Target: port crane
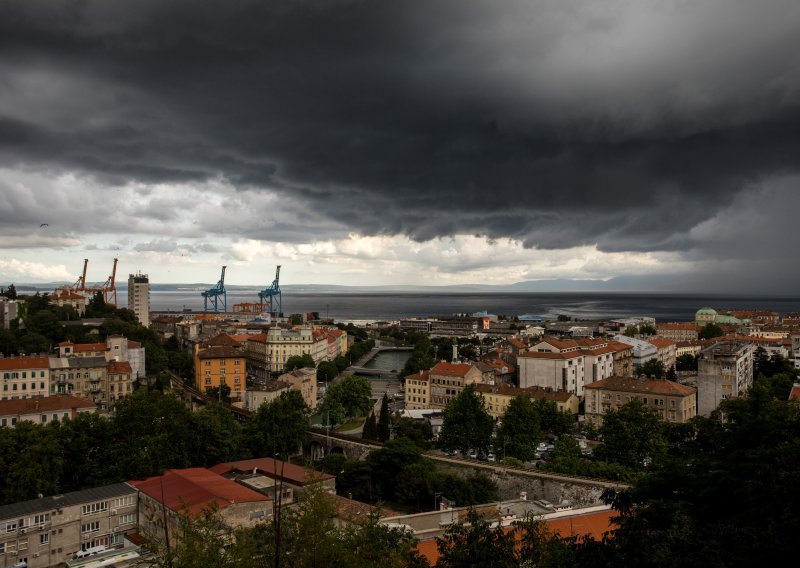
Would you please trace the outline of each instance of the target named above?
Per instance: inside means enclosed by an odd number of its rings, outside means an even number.
[[[279,285],[279,281],[281,265],[277,265],[275,278],[271,285],[258,293],[260,302],[259,302],[261,311],[264,311],[265,300],[268,306],[268,312],[273,315],[280,316],[282,315],[282,300],[281,291]]]
[[[102,293],[105,304],[116,307],[117,303],[117,291],[115,285],[115,281],[118,258],[114,258],[112,272],[100,289]]]
[[[209,298],[211,301],[212,311],[216,312],[220,311],[219,299],[222,298],[221,307],[221,311],[226,312],[227,310],[227,296],[224,284],[226,266],[222,266],[221,276],[217,284],[211,289],[201,292],[201,294],[204,300],[204,311],[209,312]]]
[[[78,279],[70,288],[75,292],[82,292],[86,290],[86,276],[88,263],[88,259],[84,259],[83,271],[81,275]]]

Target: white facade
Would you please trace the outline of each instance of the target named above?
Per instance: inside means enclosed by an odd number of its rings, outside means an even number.
[[[698,361],[697,393],[698,405],[698,414],[706,416],[718,407],[722,400],[743,396],[752,385],[753,381],[753,359],[755,348],[751,345],[732,342],[720,342],[702,351]]]
[[[520,388],[526,388],[534,386],[573,393],[579,396],[583,396],[585,380],[585,371],[584,354],[577,352],[559,353],[527,352],[518,354],[517,361],[520,379]]]
[[[633,361],[634,367],[642,365],[652,359],[658,359],[658,350],[656,346],[646,341],[633,338],[623,335],[616,335],[614,338],[615,341],[629,345],[633,347]]]
[[[150,321],[149,315],[150,311],[149,279],[147,275],[143,275],[141,272],[135,275],[130,273],[128,281],[128,309],[133,310],[142,326],[149,327]]]

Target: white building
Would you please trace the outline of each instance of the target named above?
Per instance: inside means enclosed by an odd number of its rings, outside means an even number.
[[[10,327],[10,323],[19,316],[19,310],[20,302],[17,300],[10,300],[4,297],[0,297],[0,328],[8,330]]]
[[[614,338],[615,341],[629,345],[633,348],[633,361],[634,367],[640,366],[652,359],[658,359],[658,348],[650,342],[633,338],[623,335],[616,335]]]
[[[128,308],[134,312],[141,324],[146,327],[149,327],[150,321],[149,315],[150,309],[149,280],[148,275],[143,275],[140,271],[137,275],[130,274],[128,281]]]
[[[727,341],[718,343],[703,350],[698,358],[698,375],[697,382],[698,414],[707,416],[718,407],[722,400],[743,396],[752,385],[753,379],[753,362],[755,347],[747,344]]]

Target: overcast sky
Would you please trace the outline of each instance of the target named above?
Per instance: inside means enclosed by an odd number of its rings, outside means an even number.
[[[90,282],[104,280],[116,255],[123,275],[141,269],[155,282],[214,282],[225,263],[231,284],[267,284],[282,263],[282,283],[381,284],[511,283],[531,279],[641,277],[654,286],[672,289],[797,295],[800,278],[800,190],[800,3],[796,0],[372,0],[204,0],[0,0],[0,281],[74,280],[88,257]]]

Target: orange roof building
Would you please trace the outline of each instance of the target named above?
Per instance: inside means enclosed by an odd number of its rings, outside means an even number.
[[[602,424],[604,414],[611,410],[617,410],[623,405],[638,398],[643,404],[658,414],[661,418],[670,422],[683,423],[697,415],[697,389],[664,379],[653,379],[646,377],[628,377],[612,376],[586,385],[585,408],[586,420],[598,425]]]

